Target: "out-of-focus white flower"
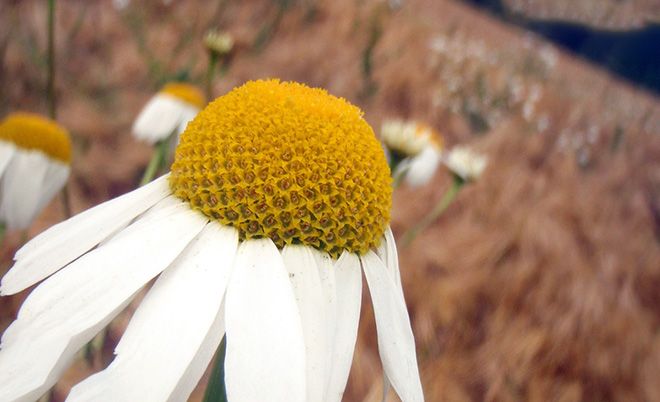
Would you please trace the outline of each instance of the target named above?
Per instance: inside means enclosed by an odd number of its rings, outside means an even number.
[[[404,178],[407,184],[414,186],[420,186],[429,182],[433,176],[440,162],[443,142],[440,135],[427,125],[412,121],[391,120],[383,123],[382,127],[381,136],[386,146],[390,152],[396,154],[401,161],[397,166],[394,174],[394,178]]]
[[[548,70],[553,70],[557,64],[558,56],[557,52],[552,46],[546,45],[541,49],[540,53],[540,57],[542,61]]]
[[[418,187],[424,185],[430,181],[433,177],[441,160],[441,150],[437,147],[433,146],[429,146],[417,155],[415,157],[407,158],[398,165],[394,176],[397,177],[403,176],[407,184],[413,187]]]
[[[226,32],[222,32],[214,29],[209,31],[206,35],[204,39],[204,43],[208,50],[222,56],[230,53],[234,45],[234,41],[233,37],[230,33]]]
[[[593,144],[597,143],[600,136],[600,130],[598,126],[596,125],[591,125],[588,129],[586,138],[587,142],[588,143],[593,145]]]
[[[487,159],[486,157],[475,152],[465,146],[456,146],[443,158],[444,164],[454,173],[466,181],[475,180],[482,174],[487,164]]]
[[[130,0],[112,0],[113,7],[118,11],[121,11],[125,9],[130,4]]]
[[[433,142],[434,132],[432,128],[426,125],[412,121],[394,120],[387,120],[382,124],[381,131],[381,138],[385,145],[392,151],[398,153],[404,157],[414,156],[418,154]]]
[[[537,123],[537,129],[539,132],[543,132],[547,130],[549,128],[550,124],[550,118],[547,114],[543,114],[539,119]]]
[[[55,122],[39,115],[28,113],[12,113],[0,123],[0,223],[6,225],[7,229],[27,229],[36,216],[65,184],[70,174],[71,146],[68,132]]]
[[[180,135],[185,129],[188,122],[193,119],[206,103],[203,93],[196,87],[190,84],[173,82],[167,84],[153,97],[149,101],[142,110],[134,122],[132,130],[134,137],[151,144],[167,139],[173,134]]]

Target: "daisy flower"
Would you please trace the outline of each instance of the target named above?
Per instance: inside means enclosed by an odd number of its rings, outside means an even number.
[[[204,44],[209,52],[215,53],[218,56],[225,56],[229,54],[232,50],[234,45],[234,41],[233,37],[230,33],[219,31],[214,29],[209,31],[206,35],[204,39]]]
[[[480,177],[484,170],[487,164],[487,158],[484,156],[473,151],[469,148],[465,146],[455,146],[443,160],[448,169],[465,181],[473,181]]]
[[[396,120],[391,120],[383,123],[381,131],[381,137],[387,148],[394,167],[394,178],[404,178],[410,186],[420,186],[430,182],[440,162],[443,144],[441,136],[430,127],[421,123]]]
[[[173,134],[179,135],[185,130],[186,126],[206,104],[203,93],[196,87],[187,83],[172,82],[167,84],[153,97],[149,101],[142,110],[133,124],[132,131],[135,138],[153,144],[168,138]]]
[[[43,280],[27,298],[16,319],[3,335],[0,347],[0,401],[35,400],[57,381],[78,350],[108,324],[152,278],[157,278],[136,311],[115,350],[116,356],[110,366],[74,386],[66,401],[184,401],[189,396],[226,334],[225,382],[229,401],[340,401],[347,381],[358,330],[364,272],[375,313],[379,351],[385,375],[404,402],[423,401],[413,336],[403,294],[394,239],[388,226],[391,203],[391,178],[381,147],[359,109],[318,89],[272,80],[250,82],[213,101],[190,123],[181,138],[170,173],[141,188],[89,210],[47,230],[17,251],[15,264],[2,280],[0,292],[11,295]]]
[[[0,222],[10,230],[17,229],[27,229],[38,214],[64,186],[70,174],[71,146],[68,132],[54,121],[36,114],[20,112],[8,115],[0,124]]]

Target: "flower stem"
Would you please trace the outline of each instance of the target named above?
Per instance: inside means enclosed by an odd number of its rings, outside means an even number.
[[[224,371],[224,365],[226,350],[226,336],[222,340],[217,352],[215,361],[204,396],[203,402],[227,402],[226,390],[224,378],[225,378]]]
[[[55,64],[56,66],[55,55],[54,38],[55,34],[54,30],[55,22],[55,0],[48,0],[47,31],[47,64],[48,68],[47,73],[47,96],[48,112],[49,116],[52,120],[56,120],[56,105],[55,82]],[[72,214],[69,197],[66,185],[62,188],[61,195],[61,200],[65,219],[71,218]]]
[[[402,181],[404,176],[405,176],[405,172],[397,171],[398,166],[403,163],[406,158],[405,156],[393,150],[389,151],[389,160],[388,162],[390,170],[390,174],[393,180],[392,185],[393,189],[398,188]]]
[[[207,100],[208,101],[212,100],[212,86],[215,74],[217,67],[218,57],[217,52],[209,51],[209,61],[207,66],[207,70],[205,88],[205,92]]]
[[[410,244],[415,239],[417,235],[425,229],[437,219],[442,214],[455,198],[460,188],[464,185],[465,181],[458,175],[454,175],[452,184],[451,186],[431,212],[428,214],[419,222],[405,233],[402,239],[402,244],[405,246]]]
[[[4,241],[4,239],[6,232],[6,227],[4,223],[0,223],[0,246],[2,246]]]
[[[104,349],[108,333],[108,327],[105,327],[90,341],[85,346],[83,354],[86,361],[89,367],[93,369],[95,364],[97,355],[99,356],[99,362],[102,363],[103,358],[102,354]]]
[[[50,118],[54,120],[56,119],[56,102],[54,81],[55,73],[55,61],[54,38],[55,8],[55,0],[48,0],[48,15],[47,19],[48,39],[47,43],[48,43],[47,57],[48,63],[47,90],[48,110]]]
[[[67,183],[65,183],[61,191],[61,199],[64,216],[66,220],[72,216],[72,211],[69,194],[68,190]]]
[[[146,168],[142,178],[140,182],[140,186],[146,185],[153,180],[158,171],[163,165],[165,163],[167,151],[169,144],[170,137],[158,142],[156,145],[155,150],[150,161]]]

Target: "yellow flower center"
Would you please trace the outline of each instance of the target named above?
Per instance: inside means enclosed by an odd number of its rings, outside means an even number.
[[[371,128],[362,117],[362,112],[354,106],[319,89],[313,89],[301,84],[271,80],[249,82],[210,103],[187,127],[180,140],[170,177],[170,186],[174,194],[209,217],[237,228],[242,239],[269,237],[280,248],[287,244],[304,244],[327,252],[335,258],[344,250],[361,254],[378,245],[388,223],[391,204],[391,180],[384,154]]]
[[[23,149],[40,151],[49,156],[65,163],[69,164],[71,159],[71,144],[68,131],[51,120],[33,113],[18,112],[8,115],[0,124],[0,140],[8,141]]]
[[[200,109],[206,105],[204,94],[196,87],[189,84],[177,82],[172,82],[167,84],[161,89],[160,93],[169,95],[195,106]]]

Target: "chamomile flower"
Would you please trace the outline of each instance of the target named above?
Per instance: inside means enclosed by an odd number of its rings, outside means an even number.
[[[487,165],[487,158],[465,146],[455,146],[443,160],[448,169],[466,181],[474,181],[480,177]]]
[[[209,31],[206,35],[204,39],[204,45],[206,46],[207,50],[219,56],[225,56],[229,54],[232,50],[234,45],[234,40],[232,35],[227,32],[222,32],[214,29]]]
[[[391,178],[381,147],[359,109],[319,89],[273,80],[250,82],[213,101],[186,127],[170,173],[139,189],[98,206],[57,225],[32,240],[16,253],[16,263],[2,280],[1,294],[14,294],[44,279],[26,300],[16,320],[3,335],[0,353],[0,401],[34,400],[54,384],[80,348],[113,319],[152,278],[158,277],[135,313],[115,351],[116,357],[109,367],[74,386],[66,401],[185,401],[209,363],[222,338],[226,334],[225,382],[229,401],[340,401],[347,381],[356,340],[362,297],[361,271],[365,274],[375,312],[379,350],[386,376],[404,402],[423,400],[411,327],[404,300],[394,240],[388,225],[391,203]]]
[[[430,127],[421,123],[396,120],[383,122],[381,133],[381,137],[389,152],[390,157],[395,161],[394,178],[405,178],[406,183],[412,186],[422,186],[431,180],[436,171],[441,159],[443,143],[441,136]]]
[[[189,121],[193,119],[206,103],[202,92],[195,86],[184,83],[173,82],[165,85],[144,107],[134,122],[132,130],[134,137],[151,144],[167,139],[173,134],[180,135],[185,129]]]
[[[32,113],[14,113],[7,116],[0,124],[0,223],[6,225],[7,229],[27,229],[37,215],[64,186],[70,174],[71,146],[68,132],[52,120]]]

